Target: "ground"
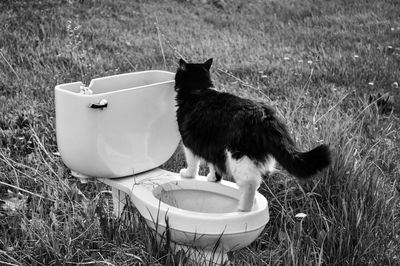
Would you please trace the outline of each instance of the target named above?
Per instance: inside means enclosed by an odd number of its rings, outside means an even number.
[[[81,185],[72,177],[59,156],[55,131],[54,88],[57,84],[82,80],[86,85],[93,78],[122,73],[152,69],[175,71],[179,57],[192,61],[204,61],[213,56],[212,75],[216,89],[263,101],[273,106],[286,122],[300,149],[306,150],[322,142],[331,145],[333,154],[333,164],[308,184],[301,185],[282,169],[266,179],[259,191],[269,200],[271,219],[258,239],[247,248],[228,255],[236,265],[400,265],[400,207],[399,202],[400,150],[399,140],[400,88],[400,3],[396,0],[332,0],[270,0],[260,1],[206,0],[146,1],[46,0],[38,1],[6,0],[0,2],[0,212],[0,262],[5,265],[176,265],[188,263],[185,254],[172,252],[167,245],[158,244],[143,222],[132,218],[137,211],[130,206],[119,220],[112,217],[109,188],[96,182]],[[179,149],[163,167],[177,172],[185,163]],[[378,104],[377,93],[392,96],[390,106]]]

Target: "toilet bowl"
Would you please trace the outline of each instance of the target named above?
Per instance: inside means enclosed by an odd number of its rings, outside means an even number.
[[[237,250],[249,245],[259,236],[269,219],[268,203],[264,196],[257,192],[251,212],[238,212],[237,207],[239,195],[237,184],[222,179],[221,183],[209,182],[205,176],[199,176],[194,179],[184,179],[177,173],[167,171],[158,168],[138,175],[134,177],[127,177],[119,179],[99,179],[109,185],[115,190],[113,202],[117,203],[114,207],[118,215],[123,209],[128,195],[148,225],[160,236],[164,235],[167,227],[174,244],[178,244],[180,248],[185,247],[193,247],[205,254],[203,259],[217,263],[221,260],[227,260],[226,252]]]
[[[174,73],[154,70],[138,72],[93,79],[87,88],[82,82],[63,84],[55,86],[56,127],[57,143],[61,158],[72,174],[84,182],[89,178],[94,178],[112,187],[114,208],[115,215],[120,215],[128,196],[151,229],[161,236],[168,231],[171,241],[175,248],[186,249],[190,247],[200,251],[196,256],[204,254],[204,260],[218,262],[226,260],[226,252],[239,249],[248,245],[257,238],[269,220],[268,204],[266,198],[257,192],[251,212],[236,212],[239,195],[238,187],[233,182],[223,181],[219,183],[209,182],[202,176],[191,179],[181,178],[179,174],[158,168],[171,157],[179,145],[180,137],[176,120],[175,107]]]

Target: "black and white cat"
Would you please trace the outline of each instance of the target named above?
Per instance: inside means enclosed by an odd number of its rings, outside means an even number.
[[[211,59],[199,64],[187,63],[181,58],[175,78],[175,84],[177,107],[177,120],[184,148],[188,168],[180,170],[181,177],[192,178],[198,174],[200,160],[204,160],[208,165],[209,169],[208,180],[219,182],[223,176],[233,177],[240,190],[240,195],[238,207],[238,211],[251,211],[256,191],[259,187],[263,176],[269,172],[273,171],[276,160],[291,174],[300,179],[304,179],[310,177],[330,164],[330,152],[328,146],[321,145],[308,152],[301,152],[296,149],[294,142],[289,135],[285,125],[278,119],[272,108],[262,103],[238,97],[228,93],[221,92],[211,89],[213,85],[210,76]]]

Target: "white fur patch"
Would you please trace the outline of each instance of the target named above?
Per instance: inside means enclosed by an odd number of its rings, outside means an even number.
[[[212,165],[214,164],[208,163],[209,171],[208,175],[207,176],[207,180],[210,182],[216,182],[217,180],[214,166]]]
[[[249,183],[250,182],[256,184],[261,182],[261,171],[256,165],[249,157],[245,156],[239,159],[234,159],[230,151],[226,151],[227,158],[226,163],[228,173],[233,176],[238,186],[241,186],[241,184]]]
[[[256,190],[259,188],[262,179],[262,175],[268,172],[273,171],[275,163],[274,158],[270,157],[263,163],[255,162],[248,157],[244,156],[239,159],[233,159],[231,152],[227,150],[226,153],[227,156],[226,165],[228,173],[233,177],[236,183],[239,187],[240,195],[238,207],[238,211],[250,211],[253,205]]]
[[[275,157],[274,159],[272,156],[268,156],[268,158],[262,165],[261,163],[260,169],[262,173],[263,174],[270,173],[274,172],[276,163]]]

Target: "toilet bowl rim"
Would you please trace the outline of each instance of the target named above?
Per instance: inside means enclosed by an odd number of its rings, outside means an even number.
[[[162,202],[154,196],[153,191],[156,186],[147,186],[145,180],[154,179],[155,185],[178,180],[183,180],[178,173],[165,170],[158,168],[157,168],[133,176],[116,179],[109,179],[101,178],[100,181],[108,185],[129,195],[132,202],[145,219],[151,221],[158,221],[161,225],[166,226],[166,219],[168,216],[169,226],[175,229],[186,232],[194,232],[206,234],[235,233],[253,230],[265,225],[269,220],[269,215],[268,202],[265,197],[256,191],[256,197],[258,209],[248,212],[210,213],[204,213],[185,210],[171,206]],[[222,180],[221,184],[238,189],[237,185],[232,182]],[[203,179],[206,183],[206,177],[199,177],[197,179]],[[225,222],[229,219],[229,223]]]
[[[265,225],[269,220],[268,202],[264,196],[257,192],[255,197],[257,209],[247,212],[239,212],[239,211],[223,213],[211,213],[197,212],[183,209],[169,205],[156,198],[153,193],[154,188],[150,189],[144,185],[138,184],[132,190],[132,201],[143,217],[148,220],[156,221],[165,226],[166,225],[165,218],[168,216],[169,226],[177,230],[189,232],[195,232],[207,234],[219,234],[223,232],[231,234],[255,230]]]

